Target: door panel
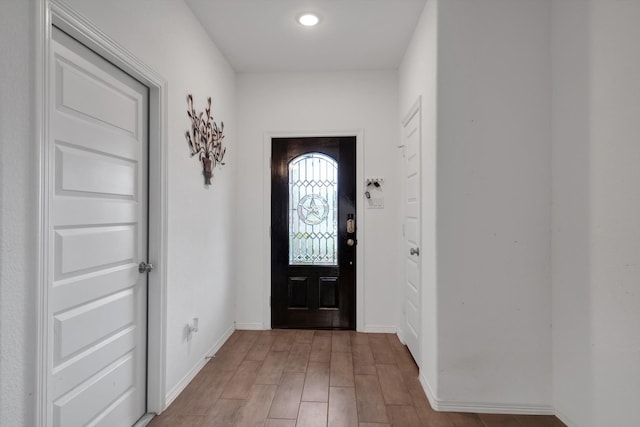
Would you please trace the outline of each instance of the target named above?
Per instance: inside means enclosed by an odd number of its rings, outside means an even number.
[[[56,265],[56,278],[60,278],[83,271],[93,271],[113,265],[131,263],[135,262],[137,233],[135,227],[130,225],[110,226],[55,230],[55,242],[58,255]]]
[[[102,417],[109,417],[110,413],[114,408],[110,403],[125,399],[130,398],[133,390],[129,386],[130,378],[135,375],[135,356],[128,352],[124,357],[108,366],[80,389],[71,391],[62,398],[56,400],[54,404],[54,425],[66,426],[79,425],[83,426]]]
[[[56,178],[56,182],[59,186],[57,190],[66,193],[77,192],[84,193],[103,194],[111,196],[120,196],[127,199],[135,200],[137,184],[137,162],[114,157],[85,150],[80,150],[57,143],[56,148],[56,172],[60,173]]]
[[[355,137],[337,137],[333,138],[273,138],[272,146],[272,328],[312,328],[355,329],[355,301],[356,233],[347,231],[347,222],[351,217],[355,222]]]
[[[138,127],[137,118],[137,100],[135,96],[131,96],[116,85],[104,80],[95,78],[96,76],[74,63],[60,57],[56,63],[57,78],[56,102],[59,110],[71,115],[102,122],[106,125],[121,129],[134,136]]]
[[[420,116],[418,109],[403,127],[405,163],[404,172],[404,234],[405,274],[403,311],[404,317],[403,337],[415,360],[419,362],[419,354],[421,306],[420,262],[419,258],[420,236]]]
[[[146,324],[147,276],[138,272],[137,263],[147,260],[147,165],[148,151],[147,128],[147,88],[54,27],[52,44],[51,101],[51,166],[49,195],[50,205],[48,305],[49,319],[48,425],[57,427],[92,426],[132,426],[146,411]]]

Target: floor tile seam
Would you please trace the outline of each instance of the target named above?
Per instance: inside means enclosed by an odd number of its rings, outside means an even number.
[[[234,377],[237,371],[237,368],[236,371],[225,371],[227,372],[231,372],[228,377],[228,378],[224,383],[220,385],[221,389],[220,393],[218,395],[214,400],[212,404],[209,406],[208,410],[210,410],[217,402],[219,400],[223,398],[222,396],[230,383],[232,378]],[[239,400],[243,400],[241,399],[236,399]]]
[[[301,402],[318,402],[323,403],[326,401],[310,400],[305,400],[304,397],[304,392],[307,382],[308,376],[310,372],[309,370],[309,366],[307,364],[307,368],[305,372],[305,379],[304,379],[302,391],[301,396]],[[326,403],[328,403],[328,397],[330,384],[330,362],[328,365],[329,371],[328,373],[327,371],[327,376],[329,376],[329,379],[327,387],[327,398]]]
[[[378,382],[380,393],[385,410],[385,414],[387,418],[388,422],[390,422],[390,418],[386,407],[387,406],[385,401],[384,400],[384,395],[383,395],[381,386],[377,375],[358,375],[361,376],[368,376],[375,377]],[[358,389],[357,385],[355,381],[355,375],[354,378],[354,391],[356,398],[356,408],[358,415],[358,419],[360,419],[360,413],[358,405]]]
[[[318,400],[304,399],[304,398],[300,400],[301,404],[302,402],[309,403],[328,403],[328,398],[327,396],[327,400]]]
[[[284,375],[281,378],[280,382],[281,383],[276,386],[276,390],[269,406],[269,408],[267,412],[267,418],[268,420],[269,416],[271,409],[281,387],[285,386],[286,385],[282,383]],[[304,380],[303,383],[302,387],[300,391],[300,396],[298,400],[298,411],[296,411],[296,414],[299,412],[300,404],[302,401],[302,395],[304,388]],[[296,388],[288,384],[288,388],[289,390],[293,390]],[[284,419],[294,419],[292,418],[281,418]],[[297,415],[295,419],[297,420]],[[305,377],[306,379],[306,375],[305,373]]]
[[[353,389],[354,397],[355,399],[356,393],[355,380],[354,382],[354,386],[332,386],[328,387],[330,388]],[[356,406],[355,410],[356,416],[356,425],[359,425],[360,423],[359,415],[357,405],[357,397],[355,402]],[[331,401],[327,402],[327,425],[329,421],[329,414],[330,402]],[[329,390],[329,392],[329,397],[331,394]]]
[[[358,389],[356,380],[356,376],[367,377],[375,377],[378,384],[380,393],[382,396],[384,402],[384,396],[382,392],[382,388],[378,375],[368,374],[354,374],[354,386],[356,395],[356,399],[358,395]]]

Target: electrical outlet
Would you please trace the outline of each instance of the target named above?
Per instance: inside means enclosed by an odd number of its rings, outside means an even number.
[[[192,323],[186,325],[188,337],[190,339],[193,334],[198,332],[199,324],[199,318],[195,317],[197,318],[193,318]]]

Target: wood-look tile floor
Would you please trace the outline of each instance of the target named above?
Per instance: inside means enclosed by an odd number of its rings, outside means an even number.
[[[270,331],[236,331],[166,411],[152,421],[149,427],[223,427],[227,426],[250,427],[414,427],[564,427],[562,423],[553,416],[525,416],[435,412],[430,407],[418,379],[418,369],[406,347],[393,334],[367,334],[347,331],[274,330]]]

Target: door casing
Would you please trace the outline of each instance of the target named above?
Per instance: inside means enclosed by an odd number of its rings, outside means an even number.
[[[356,331],[366,331],[364,299],[365,290],[364,285],[365,275],[363,263],[365,251],[364,244],[365,212],[363,208],[364,182],[364,134],[362,129],[339,130],[286,132],[266,132],[263,136],[263,151],[264,155],[263,164],[263,240],[262,244],[264,249],[263,270],[264,281],[261,285],[262,295],[262,329],[271,329],[271,310],[270,306],[271,288],[271,239],[270,235],[271,217],[271,138],[335,137],[344,136],[356,136],[356,218],[358,218],[358,226],[356,232],[356,238],[358,243],[356,247]]]
[[[36,378],[36,426],[44,427],[48,425],[46,406],[48,385],[46,362],[48,321],[47,304],[48,299],[46,281],[49,274],[48,256],[49,238],[47,234],[49,223],[50,202],[47,189],[53,184],[49,178],[51,159],[49,155],[49,132],[50,54],[51,26],[55,25],[98,54],[147,86],[149,90],[149,246],[148,259],[158,267],[149,276],[147,346],[147,412],[158,413],[165,409],[165,357],[166,307],[167,165],[167,157],[166,80],[116,43],[88,20],[67,5],[56,0],[44,0],[38,3],[36,14],[36,77],[35,104],[37,108],[36,121],[38,142],[39,185],[38,228],[38,261],[36,300],[37,325]],[[142,423],[148,422],[148,416]]]

